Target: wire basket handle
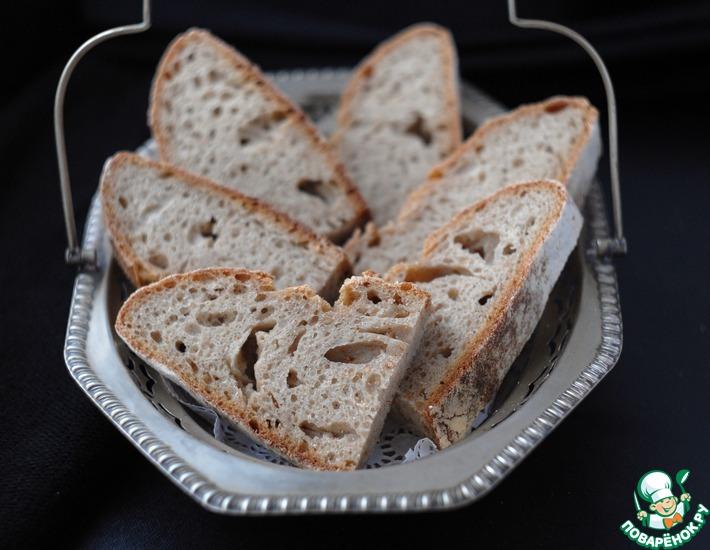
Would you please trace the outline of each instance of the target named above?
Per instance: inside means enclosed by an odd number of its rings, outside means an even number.
[[[55,140],[68,246],[66,250],[65,259],[68,264],[88,268],[95,268],[97,260],[96,249],[82,249],[78,239],[66,150],[64,131],[64,104],[67,86],[75,68],[84,55],[97,45],[109,39],[120,36],[144,32],[151,27],[150,9],[151,5],[150,0],[143,0],[143,18],[141,23],[113,28],[100,33],[86,41],[72,56],[62,72],[55,95],[54,114]],[[594,62],[601,76],[606,94],[608,110],[608,141],[610,165],[612,202],[615,232],[613,238],[597,239],[594,243],[597,255],[604,256],[626,254],[627,244],[623,232],[622,212],[618,163],[618,144],[616,103],[614,91],[610,76],[602,59],[590,43],[578,33],[564,26],[552,22],[540,20],[522,19],[517,16],[515,0],[508,0],[509,19],[512,24],[519,27],[546,30],[561,34],[573,40],[582,47]]]
[[[618,145],[616,100],[613,85],[607,69],[601,57],[591,44],[581,35],[569,28],[556,23],[542,20],[522,19],[517,16],[516,0],[508,0],[509,21],[517,27],[547,30],[563,35],[573,40],[585,50],[597,67],[603,82],[607,101],[608,121],[608,142],[611,182],[612,202],[615,232],[613,238],[595,239],[594,247],[598,256],[625,255],[627,251],[627,244],[623,231],[622,210],[618,164]]]
[[[66,150],[64,130],[64,104],[67,86],[75,68],[84,55],[97,45],[109,39],[123,35],[140,33],[149,29],[151,25],[150,10],[150,0],[143,0],[143,17],[141,23],[118,27],[101,32],[88,40],[77,49],[66,65],[60,77],[55,97],[54,110],[54,123],[57,157],[63,206],[68,245],[66,250],[65,259],[68,264],[88,268],[96,267],[97,258],[96,249],[82,249],[78,239]]]

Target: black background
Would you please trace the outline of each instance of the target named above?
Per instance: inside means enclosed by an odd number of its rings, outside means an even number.
[[[706,2],[520,2],[520,16],[548,17],[576,28],[598,46],[614,78],[619,104],[621,168],[626,229],[630,247],[629,256],[618,260],[625,342],[621,360],[609,376],[529,458],[481,502],[454,512],[398,516],[262,518],[223,518],[204,512],[150,466],[87,400],[67,374],[61,352],[74,272],[63,265],[64,237],[51,123],[53,94],[63,63],[81,42],[99,30],[140,19],[140,2],[88,1],[24,2],[2,17],[3,75],[0,90],[0,189],[0,546],[58,546],[104,548],[231,546],[237,548],[266,548],[303,543],[313,547],[456,546],[514,548],[631,548],[618,526],[634,515],[631,492],[640,474],[651,468],[692,470],[687,487],[696,501],[710,504],[709,355],[710,300],[709,277],[710,140],[707,135],[710,56],[710,4]],[[553,35],[509,26],[503,1],[409,2],[243,2],[183,0],[155,0],[154,29],[145,35],[119,39],[92,52],[77,70],[66,100],[66,129],[78,220],[83,221],[104,159],[118,149],[132,149],[149,136],[145,121],[150,78],[162,50],[173,35],[190,26],[209,27],[266,69],[353,65],[380,40],[410,23],[428,19],[449,26],[457,39],[463,76],[511,106],[559,93],[584,94],[603,107],[602,88],[592,64],[575,45]],[[689,545],[693,548],[710,548],[710,528]]]

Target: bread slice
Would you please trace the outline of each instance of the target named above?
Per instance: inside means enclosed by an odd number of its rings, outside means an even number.
[[[221,184],[262,200],[320,234],[338,242],[369,217],[366,205],[356,188],[349,180],[327,144],[301,111],[266,79],[259,69],[229,46],[204,30],[192,30],[175,38],[164,54],[155,77],[151,93],[150,124],[162,160],[210,178]]]
[[[357,185],[369,205],[375,222],[380,225],[395,218],[408,193],[423,180],[432,167],[450,154],[461,142],[461,122],[458,93],[457,58],[454,42],[448,30],[435,24],[417,24],[406,29],[380,45],[357,67],[343,93],[337,116],[337,127],[332,142],[349,175]]]
[[[104,218],[119,263],[134,285],[139,286],[155,281],[167,275],[211,266],[242,267],[266,271],[272,274],[278,287],[307,284],[326,297],[335,295],[342,279],[349,270],[349,265],[341,249],[281,214],[273,211],[258,201],[177,168],[147,160],[132,153],[119,153],[107,162],[102,176],[101,195]]]
[[[396,398],[396,408],[415,428],[432,439],[441,448],[451,445],[468,433],[475,418],[493,397],[514,360],[534,330],[554,285],[577,241],[582,222],[580,213],[561,184],[550,181],[537,181],[507,187],[462,212],[427,239],[418,264],[398,264],[387,274],[387,279],[411,282],[432,295],[432,313],[425,327],[421,345]]]
[[[486,122],[447,159],[432,170],[425,182],[409,195],[395,222],[379,229],[370,227],[364,239],[359,232],[347,246],[356,273],[368,269],[383,273],[395,263],[415,260],[427,235],[449,221],[457,212],[507,185],[529,180],[550,179],[564,183],[572,196],[581,205],[594,175],[601,150],[597,111],[586,99],[577,97],[554,97],[540,103],[522,106],[510,113]]]
[[[295,464],[320,470],[351,470],[363,464],[379,434],[397,387],[416,348],[429,304],[429,296],[409,283],[396,284],[368,275],[347,279],[333,308],[306,285],[275,291],[272,278],[265,274],[238,269],[211,268],[169,277],[135,292],[122,306],[116,322],[116,332],[136,354],[206,405],[212,407],[255,438]]]

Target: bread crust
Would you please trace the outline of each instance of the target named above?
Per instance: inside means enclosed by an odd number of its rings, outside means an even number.
[[[270,82],[260,69],[230,46],[207,31],[200,29],[192,29],[175,38],[170,44],[161,59],[151,87],[148,120],[161,160],[169,163],[174,162],[175,156],[170,146],[170,141],[162,129],[160,104],[165,84],[170,76],[170,68],[179,52],[190,43],[194,42],[207,44],[219,52],[223,58],[231,64],[235,71],[245,73],[248,79],[261,88],[262,93],[280,105],[293,125],[301,126],[314,148],[322,153],[333,170],[334,180],[345,194],[352,208],[353,215],[344,226],[327,234],[328,238],[336,242],[341,242],[355,229],[370,219],[369,209],[364,199],[327,143],[320,135],[315,127],[299,107],[292,102]]]
[[[266,273],[238,268],[207,268],[186,273],[169,276],[152,285],[140,288],[124,303],[117,316],[115,327],[117,333],[139,357],[157,369],[160,373],[181,386],[206,406],[218,409],[221,414],[240,425],[242,429],[255,435],[267,446],[296,464],[321,470],[342,471],[352,470],[362,464],[349,461],[342,463],[329,462],[287,434],[282,438],[274,437],[273,431],[255,414],[251,414],[223,397],[212,393],[196,378],[180,376],[180,370],[168,356],[155,350],[147,342],[131,336],[131,326],[127,321],[131,316],[134,309],[142,304],[146,298],[163,290],[175,287],[177,283],[186,280],[197,283],[221,277],[233,277],[241,282],[252,281],[258,285],[260,291],[274,291],[273,278]],[[408,283],[388,283],[367,273],[362,278],[375,284],[392,286],[425,302],[422,317],[429,311],[429,295]],[[318,300],[323,311],[331,310],[331,306],[321,298],[309,286],[297,286],[277,291],[284,297],[291,295],[299,298]],[[392,379],[389,401],[385,403],[383,411],[389,406],[399,381],[406,370],[400,367],[400,378]],[[373,423],[373,432],[378,434],[385,416],[383,412],[380,419]],[[406,358],[401,360],[406,362],[417,347],[414,337]],[[362,456],[361,463],[368,457]],[[419,330],[424,325],[420,321]],[[368,445],[375,443],[369,440]],[[396,368],[392,365],[386,368]]]
[[[433,36],[439,41],[441,54],[444,59],[441,69],[444,74],[444,81],[452,84],[447,87],[445,96],[449,142],[442,149],[445,154],[459,145],[462,139],[462,127],[460,113],[460,102],[458,90],[457,56],[454,41],[449,30],[433,23],[420,23],[408,27],[382,43],[355,68],[351,77],[342,93],[336,117],[338,130],[331,139],[332,143],[337,143],[340,138],[341,133],[347,130],[353,122],[352,103],[355,97],[360,94],[363,86],[367,82],[368,75],[379,62],[385,57],[405,43],[426,36]]]
[[[117,261],[136,288],[160,280],[160,275],[136,255],[127,237],[119,227],[119,215],[113,208],[113,191],[116,175],[123,164],[147,167],[171,174],[192,186],[202,189],[240,205],[249,211],[279,226],[287,233],[294,235],[308,243],[310,249],[321,255],[330,256],[335,260],[336,268],[322,290],[323,294],[329,297],[336,292],[340,282],[351,270],[350,265],[344,252],[325,238],[317,235],[309,229],[258,200],[244,195],[235,190],[221,186],[208,179],[167,164],[149,160],[129,152],[119,152],[106,162],[101,178],[100,193],[104,218],[114,249]]]
[[[462,144],[446,159],[432,168],[426,180],[418,187],[412,191],[403,205],[398,216],[398,220],[405,219],[423,203],[427,201],[432,189],[443,181],[447,173],[454,168],[468,152],[484,145],[489,134],[500,127],[508,125],[532,113],[539,112],[556,112],[569,107],[577,108],[584,112],[584,130],[578,134],[569,156],[559,172],[553,179],[562,182],[567,182],[582,154],[585,146],[591,137],[598,120],[598,111],[586,98],[569,96],[554,96],[544,101],[520,106],[513,111],[487,121],[477,129],[471,137]]]
[[[566,241],[570,250],[581,226],[581,217],[561,183],[542,180],[509,186],[485,198],[459,213],[447,224],[430,235],[425,242],[422,255],[423,261],[446,236],[449,228],[503,196],[519,194],[532,186],[545,186],[557,197],[555,207],[543,223],[534,241],[518,262],[514,272],[499,291],[500,297],[488,314],[484,324],[450,365],[446,374],[433,391],[425,396],[398,394],[395,407],[411,424],[434,440],[440,448],[447,447],[465,435],[478,412],[493,398],[507,369],[501,371],[502,355],[514,353],[510,358],[510,363],[524,344],[543,310],[547,297],[544,284],[556,280],[555,270],[546,264],[562,260],[553,256],[559,240]],[[396,278],[402,266],[395,266],[387,276]],[[458,429],[450,428],[453,422],[458,422]]]

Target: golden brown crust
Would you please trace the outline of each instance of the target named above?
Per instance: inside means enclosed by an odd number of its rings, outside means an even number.
[[[487,347],[502,338],[506,314],[515,302],[517,293],[528,276],[534,259],[554,225],[558,221],[567,201],[568,196],[564,188],[557,182],[546,180],[540,180],[513,185],[502,189],[494,194],[481,200],[458,214],[447,224],[430,235],[425,242],[423,258],[429,253],[446,234],[448,227],[454,225],[461,219],[484,208],[489,203],[506,195],[517,195],[532,187],[546,186],[558,197],[557,208],[552,210],[542,225],[536,238],[518,263],[514,272],[501,290],[502,299],[498,300],[487,316],[485,324],[468,343],[465,349],[454,362],[448,373],[438,386],[436,390],[427,396],[426,400],[417,406],[432,434],[435,433],[435,420],[430,412],[438,406],[446,396],[455,388],[465,374],[478,360]]]
[[[355,229],[370,219],[370,214],[366,203],[357,188],[347,175],[343,167],[330,147],[300,108],[283,95],[256,66],[230,46],[207,31],[199,29],[193,29],[176,37],[169,45],[160,62],[151,88],[149,114],[149,125],[158,148],[160,159],[166,162],[174,162],[174,155],[170,148],[170,141],[162,131],[160,101],[166,81],[175,58],[184,47],[192,42],[205,43],[219,52],[234,67],[235,71],[246,73],[248,79],[259,85],[265,95],[281,105],[293,123],[303,128],[314,148],[322,152],[333,169],[335,182],[344,192],[353,209],[353,216],[346,226],[328,236],[337,243],[344,239]]]
[[[373,69],[383,58],[406,42],[418,39],[424,36],[433,36],[438,39],[441,46],[441,52],[444,59],[441,69],[445,74],[445,82],[451,83],[446,92],[445,102],[447,107],[449,134],[449,142],[443,149],[445,154],[451,151],[461,143],[462,131],[459,100],[456,50],[454,42],[449,30],[441,26],[431,23],[420,23],[408,27],[379,45],[355,68],[342,94],[336,117],[337,125],[340,129],[330,140],[336,144],[342,134],[353,122],[352,105],[353,99],[358,95]]]
[[[337,263],[333,275],[323,291],[332,292],[332,286],[350,270],[349,262],[342,250],[323,237],[317,235],[309,229],[258,200],[244,195],[235,190],[221,186],[208,179],[169,165],[149,160],[132,153],[119,152],[107,162],[102,177],[100,192],[104,217],[107,229],[112,241],[118,262],[132,283],[137,287],[156,281],[160,278],[158,273],[136,255],[127,237],[119,227],[118,221],[120,216],[114,211],[111,200],[115,176],[119,168],[124,164],[148,167],[166,172],[197,188],[203,189],[220,196],[239,205],[271,222],[280,226],[287,232],[308,243],[309,248],[320,254],[333,257]]]
[[[487,121],[476,130],[473,135],[457,148],[449,157],[432,168],[424,183],[412,191],[402,207],[398,219],[403,219],[407,217],[408,213],[422,203],[428,200],[432,188],[441,183],[447,173],[456,166],[463,156],[470,151],[484,145],[489,134],[502,126],[508,125],[523,117],[536,112],[556,112],[569,107],[577,108],[584,112],[584,130],[578,134],[569,156],[559,172],[553,179],[562,182],[567,182],[584,149],[590,137],[598,118],[598,111],[586,98],[577,97],[556,96],[541,102],[521,106],[511,112]]]

